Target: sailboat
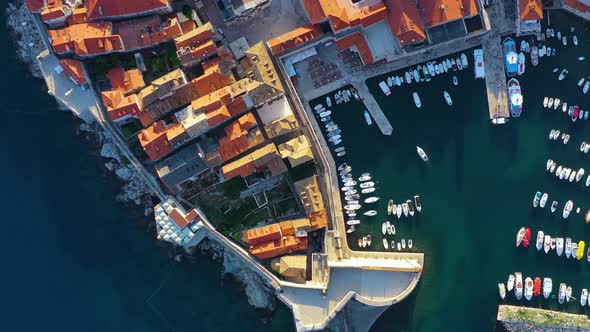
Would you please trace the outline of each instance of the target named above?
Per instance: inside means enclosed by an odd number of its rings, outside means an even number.
[[[423,149],[418,146],[416,146],[418,155],[420,156],[423,161],[427,162],[429,160],[428,157]]]

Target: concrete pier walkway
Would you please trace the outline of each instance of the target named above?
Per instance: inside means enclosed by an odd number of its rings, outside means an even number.
[[[488,101],[488,107],[490,120],[494,121],[495,119],[504,118],[509,118],[510,114],[508,108],[508,103],[506,85],[506,80],[504,72],[504,64],[501,46],[500,45],[500,37],[489,34],[483,38],[482,43],[485,61],[486,88]]]
[[[364,82],[355,85],[362,100],[366,108],[383,134],[386,135],[391,135],[393,131],[392,126],[369,90],[367,86]]]

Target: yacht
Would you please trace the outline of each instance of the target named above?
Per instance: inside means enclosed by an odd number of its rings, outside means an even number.
[[[507,281],[507,289],[509,292],[513,290],[515,282],[515,276],[512,274],[510,274]]]
[[[427,162],[429,160],[427,155],[423,149],[418,146],[416,146],[418,155],[420,156],[423,161]]]
[[[520,246],[523,241],[525,236],[526,229],[525,227],[521,227],[518,232],[516,238],[516,247]]]
[[[551,205],[551,213],[554,213],[556,211],[558,204],[558,202],[557,201],[553,201]]]
[[[417,92],[413,92],[413,99],[415,104],[417,108],[421,108],[421,101],[419,96]]]
[[[573,202],[570,200],[569,199],[564,207],[562,215],[564,219],[567,219],[569,217],[570,213],[573,208]]]
[[[446,102],[449,106],[452,106],[453,103],[451,97],[447,91],[443,91],[443,95]]]
[[[512,117],[520,117],[522,111],[523,105],[523,97],[521,93],[520,83],[514,77],[508,81],[508,86],[509,104],[510,110]]]
[[[543,246],[544,238],[544,232],[540,230],[538,233],[536,241],[536,247],[539,252]]]
[[[552,290],[552,279],[550,278],[544,278],[543,281],[543,295],[545,299],[548,299],[551,294]]]
[[[366,198],[364,201],[364,203],[370,204],[368,203],[374,203],[378,201],[379,199],[379,197],[377,197],[373,196],[373,197]]]
[[[498,284],[499,294],[502,300],[504,300],[506,296],[506,289],[504,283],[500,283]]]
[[[533,296],[533,286],[534,288],[533,280],[529,277],[528,276],[525,280],[525,294],[524,292],[525,297],[529,302]]]
[[[558,256],[561,256],[563,254],[564,246],[564,239],[562,238],[557,238],[556,241],[556,252]]]

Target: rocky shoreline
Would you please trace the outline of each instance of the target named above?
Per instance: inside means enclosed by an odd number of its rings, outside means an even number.
[[[34,19],[27,9],[23,0],[17,0],[13,2],[9,2],[5,12],[6,20],[6,25],[12,36],[14,41],[14,49],[19,60],[23,63],[28,66],[30,72],[34,77],[43,78],[41,71],[36,61],[36,57],[45,47],[38,30],[35,25]]]

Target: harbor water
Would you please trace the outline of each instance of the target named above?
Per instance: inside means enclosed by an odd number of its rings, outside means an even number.
[[[395,226],[397,234],[386,236],[388,242],[413,239],[413,250],[426,254],[422,282],[407,300],[390,308],[376,323],[374,330],[412,331],[489,331],[495,329],[495,319],[499,300],[497,283],[506,282],[508,274],[520,271],[525,276],[553,278],[553,295],[557,294],[559,283],[564,282],[573,287],[573,295],[578,298],[582,288],[590,288],[590,263],[557,256],[553,250],[547,255],[535,249],[535,240],[538,229],[554,237],[570,237],[575,241],[590,241],[589,228],[584,223],[584,214],[590,207],[590,188],[584,186],[587,174],[579,184],[561,180],[545,171],[548,158],[576,170],[583,166],[590,171],[589,156],[579,152],[581,141],[590,141],[590,121],[578,120],[574,125],[562,109],[549,111],[541,107],[544,96],[557,97],[571,105],[590,110],[590,98],[577,85],[578,79],[590,75],[588,62],[578,62],[576,57],[588,54],[589,40],[588,25],[563,13],[551,12],[552,27],[568,35],[569,43],[565,47],[554,38],[545,44],[558,47],[557,56],[541,58],[538,67],[532,67],[528,53],[525,75],[518,76],[524,96],[524,109],[521,118],[511,119],[507,125],[495,126],[490,123],[484,81],[474,79],[472,50],[468,50],[469,69],[438,75],[431,81],[391,88],[391,95],[386,98],[377,85],[385,76],[368,80],[367,84],[394,128],[392,136],[384,136],[375,124],[366,126],[362,105],[356,102],[334,105],[331,118],[341,129],[347,156],[335,157],[337,165],[344,162],[349,164],[355,177],[369,171],[376,182],[377,191],[361,197],[379,196],[380,200],[373,204],[362,204],[360,225],[348,237],[349,246],[355,250],[385,250],[382,243],[382,223],[389,219]],[[386,209],[389,198],[400,204],[416,194],[421,195],[423,210],[412,218],[387,216]],[[578,300],[560,306],[555,298],[547,301],[536,300],[522,304],[577,313],[590,311],[588,307],[581,309]],[[523,226],[532,228],[530,248],[515,248],[516,232]],[[561,217],[562,208],[569,198],[583,211],[578,215],[574,211],[566,222]],[[532,208],[535,191],[548,192],[549,201],[545,209]],[[550,129],[558,129],[571,135],[569,144],[548,140]],[[357,239],[368,234],[372,236],[372,248],[358,249]],[[416,146],[423,147],[431,161],[424,163],[416,153]],[[573,24],[580,44],[573,47],[570,29]],[[412,98],[413,91],[419,94],[423,107],[417,109]],[[453,106],[449,107],[442,96],[445,89],[452,96]],[[569,75],[561,82],[557,78],[563,67],[569,69]],[[551,215],[549,207],[554,199],[559,202],[559,209]],[[376,217],[361,216],[368,209],[377,209]],[[513,294],[508,294],[506,303],[517,304]],[[453,86],[452,75],[457,75],[459,86]],[[403,70],[387,76],[403,76]],[[323,96],[310,104],[325,102]],[[519,48],[521,39],[516,39]]]

